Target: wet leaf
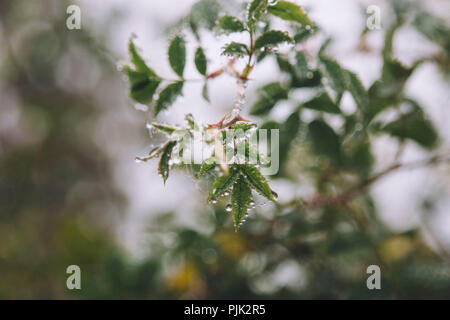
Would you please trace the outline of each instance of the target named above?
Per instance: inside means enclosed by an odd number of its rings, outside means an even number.
[[[156,103],[155,115],[158,115],[161,111],[166,109],[174,103],[177,98],[181,95],[182,95],[183,84],[185,84],[181,81],[170,84],[160,92],[158,100]]]
[[[235,230],[237,231],[241,223],[245,218],[250,207],[250,203],[252,200],[252,195],[251,190],[247,182],[244,177],[240,176],[234,184],[233,187],[231,199],[232,213],[234,224]]]
[[[172,68],[177,75],[182,79],[184,71],[186,60],[186,46],[184,38],[180,35],[176,35],[172,40],[169,46],[168,54],[169,56],[169,61]]]

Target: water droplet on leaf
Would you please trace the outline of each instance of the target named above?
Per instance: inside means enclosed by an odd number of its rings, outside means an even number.
[[[271,190],[271,192],[275,199],[279,198],[278,197],[278,195],[275,191]]]

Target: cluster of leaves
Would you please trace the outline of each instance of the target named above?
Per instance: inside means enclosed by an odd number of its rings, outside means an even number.
[[[284,122],[277,122],[269,119],[260,126],[260,129],[280,129],[280,177],[293,178],[287,173],[286,164],[291,150],[299,138],[320,161],[316,166],[322,176],[318,181],[325,181],[330,172],[351,172],[362,178],[368,178],[375,160],[372,153],[372,140],[375,135],[387,133],[401,142],[412,141],[427,149],[435,147],[438,141],[438,133],[419,104],[405,95],[404,90],[407,81],[424,60],[419,60],[408,68],[394,57],[392,42],[397,29],[405,22],[400,16],[386,34],[381,77],[366,89],[357,75],[327,54],[329,40],[325,41],[315,56],[305,50],[291,50],[285,55],[273,49],[285,43],[299,45],[320,33],[318,27],[314,25],[300,6],[288,1],[252,0],[248,4],[244,21],[240,15],[223,14],[223,7],[216,1],[198,1],[185,19],[196,38],[200,41],[199,29],[205,28],[225,33],[249,33],[250,43],[232,42],[225,45],[221,54],[237,58],[246,58],[248,62],[244,70],[231,74],[241,81],[246,81],[255,64],[270,56],[276,59],[281,73],[287,75],[287,80],[268,83],[257,90],[258,97],[249,114],[267,119],[280,101],[287,100],[298,104]],[[168,61],[179,79],[172,81],[164,80],[147,65],[137,51],[132,40],[129,45],[132,66],[125,67],[131,86],[131,97],[139,103],[150,103],[162,81],[171,82],[156,95],[155,116],[171,105],[182,92],[185,81],[183,74],[186,62],[186,42],[180,33],[171,40],[168,51]],[[215,201],[217,197],[228,194],[231,187],[231,209],[236,229],[243,220],[252,202],[251,188],[270,200],[275,200],[272,191],[257,167],[246,164],[231,166],[219,174],[211,187],[209,201]],[[165,182],[169,173],[169,162],[177,142],[169,139],[165,144],[150,153],[146,160],[161,155],[159,171]],[[223,73],[224,69],[208,73],[205,53],[200,44],[195,51],[194,64],[205,81],[203,96],[207,98],[207,81]],[[426,16],[417,16],[413,21],[421,32],[441,45],[445,49],[449,48],[440,25],[431,27],[423,21]],[[293,98],[295,91],[307,89],[314,94],[309,100],[296,102]],[[353,99],[357,108],[351,112],[345,112],[342,103],[344,94],[349,94]],[[271,30],[271,20],[281,18],[289,23],[289,30]],[[200,166],[199,175],[216,167],[214,160],[208,159]],[[311,110],[314,118],[307,123],[302,121],[304,110]],[[387,112],[394,112],[398,116],[393,120],[384,120]],[[341,126],[331,125],[332,118],[339,118]],[[225,129],[218,125],[218,131]]]
[[[276,201],[276,193],[270,189],[269,184],[258,168],[256,164],[250,164],[250,152],[255,153],[255,159],[261,163],[266,163],[264,156],[260,155],[250,136],[257,133],[253,124],[239,122],[227,128],[221,129],[210,128],[196,122],[191,114],[187,114],[186,119],[188,127],[184,128],[153,122],[147,126],[168,135],[168,140],[158,147],[154,148],[147,157],[137,157],[136,160],[145,162],[156,157],[160,157],[158,171],[165,183],[168,178],[171,168],[176,166],[181,167],[191,166],[196,172],[196,178],[209,174],[215,177],[208,199],[208,203],[216,203],[220,197],[231,195],[231,202],[227,207],[227,211],[231,212],[236,231],[245,220],[249,211],[254,205],[252,189],[270,201]],[[201,142],[214,146],[213,151],[205,157],[200,165],[191,164],[191,160],[183,162],[184,157],[192,155],[190,147],[182,140],[187,137],[193,137],[199,134],[204,134],[207,138]],[[239,150],[243,150],[243,155],[239,154]],[[204,144],[202,148],[209,150]],[[219,142],[219,148],[216,143]]]
[[[250,110],[250,114],[268,118],[279,102],[285,100],[293,101],[294,92],[301,89],[315,90],[315,95],[307,101],[297,101],[298,106],[282,124],[269,120],[262,127],[282,129],[280,138],[283,142],[281,147],[282,161],[287,160],[286,156],[291,144],[301,132],[311,147],[311,150],[323,159],[327,159],[338,169],[350,170],[365,176],[371,171],[373,160],[371,145],[372,135],[388,134],[403,143],[410,140],[424,148],[431,149],[438,145],[438,135],[437,131],[418,102],[405,95],[404,89],[407,82],[415,71],[426,59],[420,59],[408,67],[403,64],[394,57],[392,41],[396,30],[406,22],[398,17],[386,34],[385,44],[383,52],[383,66],[380,78],[366,89],[357,75],[326,54],[329,41],[324,42],[316,57],[305,51],[292,52],[286,55],[275,54],[280,71],[288,75],[290,80],[283,82],[276,81],[267,84],[259,89],[259,97]],[[420,14],[413,19],[414,25],[419,27],[419,31],[442,46],[444,55],[448,55],[447,44],[441,35],[450,33],[444,24],[437,22],[420,26],[420,22],[428,18],[427,14]],[[354,112],[343,112],[342,97],[347,92],[351,95],[357,107]],[[301,122],[302,112],[307,109],[314,110],[315,118],[305,125]],[[330,125],[328,120],[339,117],[343,126],[338,127]],[[313,34],[295,36],[299,44],[315,34]],[[386,115],[393,112],[397,115],[393,120],[386,121]]]
[[[248,32],[250,36],[250,44],[231,42],[223,48],[222,54],[237,57],[249,57],[249,62],[243,72],[237,75],[238,80],[246,80],[253,67],[252,62],[253,56],[266,54],[276,47],[284,43],[293,43],[294,39],[287,32],[279,30],[270,30],[266,15],[270,14],[290,22],[300,24],[306,30],[311,30],[314,26],[300,6],[287,1],[279,1],[273,4],[266,0],[254,0],[249,3],[246,17],[246,21],[241,21],[238,17],[230,15],[224,15],[219,18],[216,27],[223,33]],[[274,193],[270,188],[267,181],[255,165],[245,164],[232,164],[224,169],[222,174],[218,176],[212,184],[209,201],[214,202],[221,196],[229,194],[228,190],[232,188],[229,209],[232,213],[236,230],[244,220],[253,202],[251,188],[267,199],[275,201]],[[122,68],[129,78],[131,98],[140,103],[148,104],[152,102],[160,84],[165,80],[149,67],[136,48],[134,43],[131,39],[128,46],[132,65]],[[170,106],[182,93],[185,80],[183,76],[186,63],[186,43],[183,35],[178,34],[171,40],[168,50],[168,60],[178,79],[170,82],[167,86],[158,92],[155,104],[155,116]],[[137,159],[144,162],[160,155],[160,160],[158,170],[164,181],[168,178],[172,154],[177,152],[176,147],[179,140],[170,138],[166,143],[151,151],[148,157]],[[198,72],[205,78],[205,86],[202,95],[207,99],[206,79],[215,77],[215,74],[207,74],[207,59],[201,45],[195,51],[194,62]],[[198,11],[207,11],[213,15],[217,6],[201,2],[195,5],[190,14],[188,20],[195,36],[199,38],[198,29],[202,25],[201,20],[192,19]],[[198,175],[216,168],[214,154],[212,160],[207,158],[200,168]],[[171,135],[178,128],[154,123],[153,127]],[[228,128],[232,130],[237,130],[249,125],[244,123],[237,123]],[[197,126],[191,117],[187,117],[188,123],[192,126],[187,130],[195,130]],[[276,94],[281,89],[276,87],[272,89],[274,98],[288,98]],[[256,24],[260,21],[265,22],[265,27],[260,31]],[[220,135],[226,133],[226,128],[220,128]],[[260,35],[253,40],[258,33]],[[226,144],[225,140],[221,141]]]

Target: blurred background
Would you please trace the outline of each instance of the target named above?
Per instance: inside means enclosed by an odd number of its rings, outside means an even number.
[[[127,45],[130,34],[135,34],[143,55],[160,75],[174,76],[167,61],[168,39],[196,0],[140,1],[109,1],[5,0],[0,5],[0,299],[177,299],[181,298],[218,299],[268,298],[279,299],[335,299],[450,298],[450,169],[448,163],[395,172],[374,184],[369,192],[346,208],[329,207],[305,212],[299,209],[284,210],[260,201],[239,233],[235,233],[223,203],[213,207],[205,205],[208,185],[181,171],[173,171],[165,186],[157,174],[157,161],[137,164],[133,158],[146,154],[154,142],[144,123],[152,117],[152,111],[130,101],[127,81],[117,67],[119,61],[128,59]],[[342,65],[358,74],[367,89],[380,75],[385,34],[401,7],[392,8],[391,1],[305,0],[296,2],[304,6],[324,33],[306,44],[309,50],[317,49],[328,36],[334,39],[328,50]],[[406,84],[405,92],[420,103],[439,133],[439,146],[433,152],[448,154],[450,143],[450,96],[448,70],[448,48],[430,40],[410,24],[398,29],[394,41],[395,57],[408,66],[421,57],[442,57],[422,64]],[[201,83],[192,83],[170,111],[159,116],[163,122],[180,123],[188,111],[204,123],[215,123],[229,110],[235,95],[236,82],[230,77],[222,77],[209,85],[211,104],[201,98]],[[314,189],[302,175],[299,156],[293,151],[282,174],[269,179],[281,202],[312,194]],[[375,172],[391,165],[399,144],[387,136],[375,136],[372,141]],[[255,69],[248,90],[249,105],[256,100],[254,93],[258,87],[279,77],[276,60],[269,56]],[[229,39],[205,31],[201,38],[212,70],[224,64],[228,59],[220,55],[220,49]],[[433,15],[449,24],[450,1],[430,0],[423,3],[419,13]],[[367,6],[374,4],[381,7],[382,29],[364,33]],[[382,265],[382,290],[368,290],[366,267],[372,264]],[[400,160],[405,162],[426,158],[430,153],[412,142],[403,146]],[[66,289],[66,267],[73,264],[81,266],[82,290]],[[66,9],[70,3],[81,7],[81,30],[68,30]],[[292,107],[283,101],[270,116],[274,121],[285,121]],[[187,32],[188,61],[192,61],[196,44],[194,37]],[[194,63],[187,63],[186,77],[196,77]],[[350,217],[356,215],[367,228],[358,228]],[[344,97],[344,102],[352,107],[351,97]],[[448,40],[450,35],[444,33],[440,38]],[[262,121],[246,114],[252,121]]]

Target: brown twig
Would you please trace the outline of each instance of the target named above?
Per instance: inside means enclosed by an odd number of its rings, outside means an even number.
[[[367,179],[347,189],[336,195],[328,196],[315,195],[311,200],[297,199],[291,200],[290,202],[283,204],[279,204],[279,207],[283,208],[290,207],[297,207],[305,209],[313,209],[321,207],[330,206],[328,205],[340,206],[345,204],[352,199],[363,192],[374,183],[390,173],[402,169],[412,169],[440,162],[450,161],[450,156],[434,156],[427,159],[402,164],[397,162]]]

